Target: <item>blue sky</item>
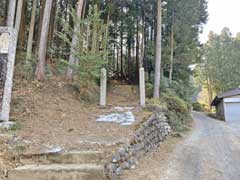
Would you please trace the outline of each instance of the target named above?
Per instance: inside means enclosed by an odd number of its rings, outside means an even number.
[[[240,0],[208,0],[208,5],[209,19],[207,25],[204,26],[204,33],[200,35],[200,38],[201,42],[206,42],[208,37],[209,31],[213,31],[219,34],[224,27],[229,27],[234,36],[238,32],[240,32]]]

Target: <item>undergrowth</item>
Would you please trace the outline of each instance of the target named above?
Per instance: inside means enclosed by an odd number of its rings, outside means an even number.
[[[192,120],[190,114],[190,105],[182,99],[175,95],[166,93],[161,96],[160,100],[156,99],[148,99],[147,102],[145,109],[152,112],[164,112],[170,125],[172,128],[175,134],[179,135],[179,134],[188,130]]]

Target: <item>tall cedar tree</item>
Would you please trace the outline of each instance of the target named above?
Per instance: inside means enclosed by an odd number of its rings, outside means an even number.
[[[52,7],[53,0],[46,0],[46,2],[44,10],[43,21],[41,31],[40,42],[38,56],[38,61],[37,68],[35,73],[36,77],[37,80],[41,81],[45,79],[45,70],[46,54],[48,38],[49,27],[51,11]]]
[[[153,97],[155,98],[159,98],[160,94],[160,89],[161,71],[161,61],[162,41],[161,43],[162,39],[162,4],[161,0],[158,0],[157,13],[157,32],[156,47],[155,64],[155,69],[154,86],[154,90]]]

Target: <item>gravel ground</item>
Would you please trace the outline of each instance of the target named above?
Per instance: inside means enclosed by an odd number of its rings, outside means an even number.
[[[135,170],[128,172],[123,179],[136,180],[144,179],[145,180],[240,180],[240,125],[234,124],[230,124],[212,119],[200,113],[193,112],[193,117],[195,121],[195,126],[190,135],[183,140],[177,141],[175,145],[167,143],[159,150],[141,161],[138,168]]]

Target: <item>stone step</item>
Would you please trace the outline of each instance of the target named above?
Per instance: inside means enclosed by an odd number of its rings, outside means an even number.
[[[102,180],[106,179],[104,173],[104,167],[103,165],[91,164],[52,164],[50,165],[27,165],[20,167],[17,168],[13,170],[9,171],[8,178],[9,176],[9,180]]]
[[[44,164],[53,164],[51,163],[60,164],[77,164],[92,163],[96,163],[100,164],[104,163],[105,157],[105,153],[101,151],[70,151],[72,152],[54,153],[43,154],[33,155],[28,155],[20,156],[20,162],[23,164],[37,164],[35,163]]]

